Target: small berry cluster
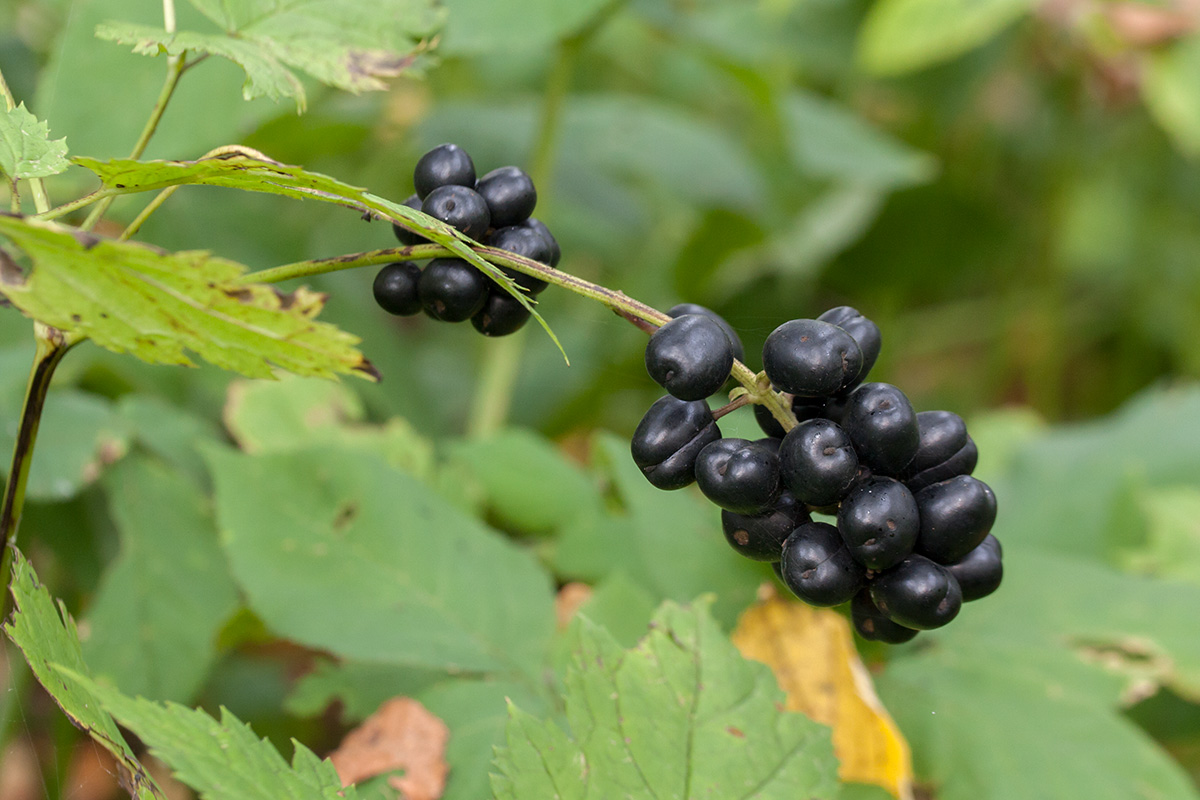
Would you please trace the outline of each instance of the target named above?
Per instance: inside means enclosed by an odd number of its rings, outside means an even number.
[[[953,620],[964,602],[981,598],[998,588],[1002,575],[1000,543],[989,533],[998,510],[992,489],[972,476],[978,453],[961,417],[949,411],[915,412],[907,397],[891,384],[863,382],[880,352],[880,328],[853,308],[840,306],[816,318],[786,321],[767,337],[763,350],[764,376],[792,410],[799,423],[787,432],[763,404],[754,408],[766,439],[723,438],[706,398],[722,388],[743,348],[735,331],[713,311],[695,305],[672,308],[671,319],[652,334],[645,353],[647,372],[670,393],[654,403],[636,428],[631,445],[634,460],[654,486],[674,490],[696,482],[706,497],[722,508],[723,532],[732,547],[747,558],[774,563],[780,579],[798,598],[818,607],[851,602],[852,621],[863,638],[898,644]],[[814,512],[836,517],[836,525],[812,520]]]
[[[529,175],[515,166],[499,167],[476,180],[475,165],[466,151],[453,144],[442,144],[423,155],[414,168],[414,192],[403,204],[444,222],[473,240],[555,267],[562,253],[556,240],[542,222],[530,216],[537,202],[536,188]],[[424,311],[431,318],[452,323],[470,319],[474,327],[487,337],[512,334],[527,322],[532,313],[514,297],[465,260],[457,258],[435,258],[423,269],[410,260],[385,265],[374,279],[373,290],[377,303],[391,314],[406,316]],[[531,297],[541,292],[548,284],[531,276],[504,269]],[[394,223],[395,237],[405,246],[427,244],[428,240]]]

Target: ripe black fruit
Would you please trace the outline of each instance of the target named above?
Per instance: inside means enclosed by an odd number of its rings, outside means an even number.
[[[480,240],[491,225],[489,209],[483,198],[470,188],[456,185],[448,185],[436,188],[425,197],[422,206],[423,212],[453,227],[472,239]]]
[[[995,591],[999,586],[1003,578],[1002,551],[1000,543],[995,537],[989,534],[983,542],[959,561],[946,565],[947,570],[955,577],[960,586],[964,603],[985,597]]]
[[[898,624],[889,619],[880,611],[871,598],[869,589],[863,588],[853,599],[851,605],[852,621],[859,635],[868,640],[894,644],[900,644],[911,640],[917,635],[918,631]]]
[[[545,263],[552,267],[556,267],[560,261],[561,255],[561,249],[559,244],[546,225],[538,219],[531,217],[523,222],[519,223],[519,227],[524,227],[534,231],[543,237],[549,248],[549,255],[548,259]]]
[[[894,622],[909,628],[927,630],[943,626],[951,621],[961,609],[963,598],[958,582],[946,568],[920,555],[913,555],[875,577],[870,586],[871,597],[878,609]]]
[[[920,523],[917,504],[911,492],[900,482],[886,477],[871,477],[857,484],[842,501],[837,517],[837,526],[854,557],[869,568],[875,570],[886,569],[898,563],[911,553],[919,531]]]
[[[421,269],[412,261],[402,261],[385,265],[378,273],[373,283],[373,293],[376,301],[380,307],[394,315],[408,316],[421,312],[422,306],[417,286],[421,275]]]
[[[906,476],[905,481],[914,493],[935,483],[960,475],[970,474],[976,466],[978,453],[974,442],[968,434],[965,424],[959,415],[946,411],[925,411],[917,414],[920,437],[920,444],[916,455],[905,470]]]
[[[694,303],[682,303],[674,306],[666,312],[669,317],[676,318],[690,314],[698,314],[708,317],[720,325],[732,344],[735,360],[744,361],[744,348],[739,336],[734,328],[720,315],[708,308]]]
[[[829,310],[818,316],[818,320],[831,323],[845,330],[858,344],[863,356],[863,363],[858,380],[863,380],[872,368],[881,350],[881,332],[877,325],[852,307],[841,306]]]
[[[664,324],[652,334],[645,350],[645,364],[649,375],[675,397],[685,400],[700,400],[719,390],[729,375],[733,362],[732,344],[718,323],[704,315],[683,315]]]
[[[414,185],[417,195],[424,200],[431,192],[440,187],[450,185],[473,187],[476,181],[475,166],[466,151],[456,145],[447,143],[434,148],[423,155],[418,161],[414,169]]]
[[[657,488],[670,490],[682,488],[694,482],[697,455],[705,446],[722,436],[707,404],[703,401],[683,401],[668,395],[655,402],[640,421],[631,439],[631,451],[634,460],[648,480]]]
[[[494,286],[490,290],[482,309],[471,317],[472,326],[483,335],[492,337],[512,334],[521,328],[532,316],[531,311],[521,304],[519,300],[498,287]]]
[[[784,484],[803,502],[818,507],[831,505],[838,502],[847,492],[858,471],[858,459],[849,437],[840,426],[826,419],[812,419],[801,423],[786,434],[781,443],[779,452],[781,473]]]
[[[706,497],[721,508],[744,514],[760,514],[775,498],[779,489],[779,458],[766,447],[748,440],[733,438],[714,441],[701,450],[696,460],[695,473],[697,483]]]
[[[481,310],[487,297],[490,280],[464,260],[453,258],[441,258],[430,261],[422,273],[418,282],[418,290],[425,313],[435,319],[450,322],[459,322],[468,319]]]
[[[919,428],[916,414],[906,396],[897,387],[884,383],[868,383],[860,386],[852,392],[847,400],[841,423],[853,442],[860,461],[877,473],[885,475],[897,475],[913,460],[920,443]]]
[[[781,580],[800,599],[813,606],[833,606],[851,600],[866,581],[866,569],[852,557],[837,529],[825,523],[810,522],[796,528],[783,544],[780,565]]]
[[[486,243],[490,246],[505,250],[541,263],[548,264],[552,254],[551,249],[544,237],[532,228],[517,226],[510,226],[497,229],[488,236]],[[539,278],[506,268],[501,268],[503,272],[511,276],[520,285],[526,288],[530,295],[536,295],[546,288],[547,283]]]
[[[787,322],[777,328],[768,336],[763,348],[763,366],[772,384],[785,392],[804,397],[828,397],[852,384],[860,375],[863,363],[863,355],[857,343],[847,332],[830,323],[816,320],[802,319]]]
[[[753,560],[774,562],[780,560],[783,543],[795,528],[811,519],[803,504],[798,502],[791,493],[783,491],[767,511],[754,515],[741,514],[723,509],[721,515],[723,532],[731,547],[742,555]]]
[[[942,564],[949,564],[960,560],[982,543],[989,533],[997,514],[996,498],[989,486],[973,477],[964,475],[928,486],[915,495],[921,519],[916,551]]]
[[[474,188],[485,200],[489,208],[493,226],[501,227],[519,224],[529,218],[537,203],[537,194],[532,178],[522,170],[514,166],[505,166],[489,172],[477,181]]]
[[[406,246],[412,246],[430,243],[428,239],[417,234],[395,223],[392,224],[393,232],[397,240],[402,244]],[[402,204],[418,211],[422,210],[422,200],[415,194],[411,194]]]

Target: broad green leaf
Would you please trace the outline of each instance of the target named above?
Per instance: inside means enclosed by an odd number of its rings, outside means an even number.
[[[1191,35],[1160,50],[1147,55],[1140,85],[1143,97],[1151,114],[1174,140],[1179,149],[1193,157],[1200,156],[1200,36]]]
[[[445,5],[449,13],[445,33],[445,50],[452,53],[478,54],[551,47],[557,39],[570,35],[582,27],[609,3],[605,0],[524,0],[519,7],[492,0],[446,0]]]
[[[489,507],[502,523],[523,532],[538,533],[550,532],[568,523],[578,515],[599,513],[601,499],[598,490],[576,465],[572,463],[548,441],[524,429],[509,429],[483,440],[468,440],[457,444],[451,451],[452,457],[466,464],[469,471],[483,486]]]
[[[120,733],[112,717],[102,709],[98,695],[89,688],[71,680],[65,680],[58,670],[65,667],[78,674],[87,675],[87,667],[83,661],[76,625],[61,603],[57,603],[39,582],[28,560],[17,550],[14,560],[11,588],[16,611],[2,628],[22,652],[34,675],[74,724],[86,732],[132,776],[138,800],[166,797],[141,766]]]
[[[298,111],[306,109],[306,89],[292,70],[299,69],[323,83],[352,92],[386,89],[383,78],[395,77],[413,65],[442,20],[442,14],[435,4],[426,0],[378,0],[369,4],[348,0],[317,0],[232,3],[194,0],[192,4],[223,29],[223,33],[171,32],[151,26],[119,22],[104,23],[97,28],[96,37],[134,46],[134,52],[148,55],[213,54],[236,62],[247,73],[242,95],[248,100],[261,96],[295,99]]]
[[[104,709],[139,737],[172,771],[176,778],[196,790],[203,800],[354,800],[359,796],[353,786],[343,787],[332,764],[327,760],[321,760],[300,743],[293,740],[294,756],[290,767],[269,741],[260,738],[244,723],[224,708],[218,721],[200,709],[192,709],[173,703],[160,704],[141,698],[133,699],[112,688],[97,683],[76,670],[59,666],[58,671],[64,680],[97,698]]]
[[[580,516],[564,528],[557,541],[553,557],[556,571],[567,578],[595,583],[617,570],[653,594],[655,600],[668,599],[682,601],[708,591],[715,594],[714,613],[721,622],[732,626],[741,610],[752,602],[757,585],[766,577],[760,566],[738,556],[726,543],[721,528],[720,511],[691,490],[664,493],[650,485],[632,461],[627,442],[609,434],[598,434],[593,441],[593,469],[610,483],[622,509]]]
[[[1137,504],[1145,522],[1145,542],[1125,556],[1125,564],[1132,571],[1144,574],[1189,581],[1200,584],[1200,490],[1193,486],[1177,486],[1155,490],[1146,490],[1137,497]]]
[[[51,140],[47,123],[36,118],[21,104],[0,115],[0,170],[11,179],[48,177],[65,171],[69,165],[66,158],[67,148],[65,139]]]
[[[858,46],[859,61],[869,71],[878,75],[893,75],[911,71],[953,58],[983,43],[1031,10],[1035,0],[876,0],[862,25]]]
[[[168,253],[140,244],[79,235],[56,224],[12,217],[0,217],[0,232],[33,261],[31,274],[21,275],[10,269],[0,273],[0,291],[27,315],[64,331],[84,336],[115,352],[128,352],[150,363],[192,365],[184,350],[190,350],[219,367],[254,377],[272,377],[273,366],[300,374],[327,377],[346,372],[374,376],[373,368],[355,348],[356,337],[314,319],[323,306],[324,297],[303,287],[288,295],[264,285],[237,283],[246,270],[242,265],[199,251]]]
[[[163,700],[188,701],[200,687],[216,657],[215,640],[222,623],[238,606],[238,596],[217,540],[216,525],[206,498],[186,478],[145,457],[128,459],[106,478],[110,510],[121,534],[121,554],[107,569],[88,613],[84,647],[86,659],[94,674],[109,677],[128,694]]]
[[[140,393],[130,393],[120,398],[116,405],[119,416],[125,421],[138,444],[184,473],[198,485],[204,485],[207,480],[207,468],[197,450],[202,442],[219,440],[221,434],[215,425],[207,419],[188,412],[153,395]],[[330,385],[338,385],[323,381]]]
[[[506,747],[498,751],[492,789],[499,800],[535,797],[588,798],[631,797],[718,798],[750,797],[761,798],[829,797],[836,792],[836,764],[827,729],[803,716],[781,710],[784,698],[767,666],[743,660],[702,604],[688,608],[666,603],[655,616],[651,632],[633,649],[625,652],[606,631],[582,619],[572,625],[573,659],[565,678],[568,733],[552,721],[543,723],[514,707],[509,720]]]
[[[538,673],[554,625],[550,580],[530,555],[453,507],[421,483],[372,454],[342,448],[328,447],[250,457],[221,450],[206,451],[216,485],[217,512],[226,552],[252,609],[279,635],[353,659],[452,670]]]

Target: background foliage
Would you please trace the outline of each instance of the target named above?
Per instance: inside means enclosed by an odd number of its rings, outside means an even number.
[[[716,308],[743,334],[751,358],[777,323],[847,302],[879,322],[886,341],[875,375],[903,387],[918,408],[950,408],[966,416],[983,454],[978,474],[996,487],[1008,574],[1003,590],[944,631],[888,651],[864,647],[884,700],[912,745],[918,779],[938,798],[1196,797],[1200,763],[1200,638],[1192,633],[1200,595],[1200,226],[1200,24],[1191,5],[1071,0],[762,0],[758,3],[447,0],[441,12],[401,1],[371,6],[412,15],[408,35],[440,29],[437,45],[384,91],[353,96],[316,83],[297,44],[266,66],[211,58],[187,74],[146,157],[188,159],[235,141],[398,201],[411,192],[411,165],[426,148],[450,140],[467,147],[482,170],[514,162],[532,171],[541,193],[538,212],[563,243],[565,269],[663,308],[685,300]],[[595,304],[551,290],[540,305],[572,361],[536,330],[494,342],[457,327],[387,317],[370,298],[371,270],[350,270],[308,282],[329,295],[322,318],[356,334],[383,382],[235,382],[214,367],[156,367],[85,344],[62,362],[43,422],[21,539],[42,580],[79,620],[83,652],[55,662],[113,680],[122,694],[230,710],[288,754],[292,736],[320,755],[389,696],[413,695],[451,726],[449,799],[486,794],[494,744],[523,753],[504,701],[575,736],[571,688],[617,678],[570,671],[571,647],[633,648],[659,602],[713,594],[710,622],[729,630],[770,570],[738,560],[722,542],[715,512],[690,493],[654,492],[629,463],[626,438],[657,393],[642,369],[643,335]],[[17,0],[0,7],[0,67],[17,98],[78,156],[125,157],[161,85],[163,61],[93,37],[162,27],[160,4],[129,0]],[[138,239],[173,250],[205,250],[253,269],[394,244],[389,228],[332,206],[214,187],[184,187],[143,227]],[[47,794],[67,797],[77,734],[28,690],[0,695],[5,740],[28,737],[63,755],[41,760]],[[11,444],[30,357],[29,320],[0,308],[0,448]],[[179,8],[179,30],[197,31],[214,53],[272,34],[269,25],[234,39],[220,32],[241,26],[199,1]],[[589,633],[555,631],[552,590],[568,579],[593,583]],[[77,681],[138,735],[158,712]],[[58,201],[95,188],[92,173],[77,166],[47,182]],[[145,200],[121,198],[98,232],[116,236]],[[329,777],[299,752],[292,765],[319,786]],[[727,436],[756,429],[745,411],[721,422]],[[177,708],[161,725],[209,725]],[[30,686],[14,650],[7,681]],[[326,2],[334,16],[362,4]]]

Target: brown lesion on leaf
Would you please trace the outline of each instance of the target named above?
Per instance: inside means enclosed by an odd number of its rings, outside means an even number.
[[[1173,686],[1178,683],[1177,669],[1173,659],[1163,651],[1155,642],[1141,637],[1129,636],[1106,640],[1079,638],[1073,641],[1076,652],[1083,660],[1100,666],[1114,673],[1123,675],[1129,680],[1121,693],[1122,705],[1131,706],[1155,694],[1162,686]]]
[[[373,381],[378,382],[382,380],[382,375],[374,365],[367,359],[363,356],[358,363],[351,367],[352,371],[360,373],[365,377]]]
[[[15,287],[23,286],[25,283],[25,275],[15,260],[2,248],[0,248],[0,285]]]
[[[344,531],[358,516],[360,509],[357,501],[350,501],[343,504],[338,510],[333,521],[333,529],[338,532]]]
[[[254,299],[254,294],[250,289],[236,288],[223,288],[221,293],[232,299],[244,304],[251,304]]]

